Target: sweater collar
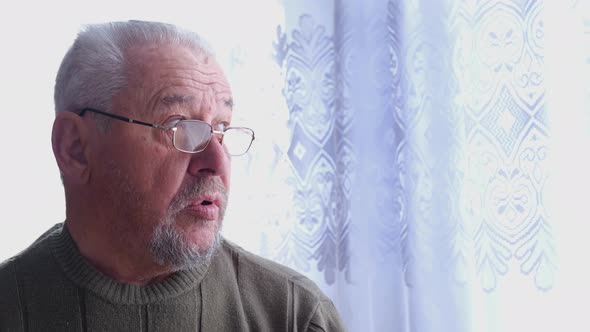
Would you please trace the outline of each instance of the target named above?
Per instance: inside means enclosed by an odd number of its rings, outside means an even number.
[[[80,253],[67,228],[63,224],[50,235],[51,249],[66,276],[77,285],[90,291],[110,302],[118,304],[147,304],[173,298],[186,292],[195,287],[200,283],[207,271],[208,266],[201,265],[193,269],[176,272],[160,282],[144,286],[121,283],[111,278],[94,268]]]

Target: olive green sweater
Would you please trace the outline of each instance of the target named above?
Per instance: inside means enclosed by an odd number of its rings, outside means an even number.
[[[62,224],[58,224],[22,253],[0,265],[0,331],[247,331],[343,331],[344,327],[332,303],[312,281],[292,270],[252,254],[225,240],[209,266],[176,273],[161,282],[142,287],[118,282],[99,272],[82,257],[67,230]]]

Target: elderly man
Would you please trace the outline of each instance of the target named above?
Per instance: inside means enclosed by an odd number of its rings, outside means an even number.
[[[250,128],[232,126],[232,96],[230,86],[209,48],[196,34],[163,23],[130,21],[89,26],[80,33],[63,60],[57,76],[55,91],[56,116],[52,136],[53,151],[64,183],[66,202],[66,221],[51,228],[26,250],[0,265],[0,331],[339,331],[345,329],[332,303],[309,279],[287,268],[249,253],[221,237],[220,230],[229,191],[231,156],[246,154],[255,137]]]

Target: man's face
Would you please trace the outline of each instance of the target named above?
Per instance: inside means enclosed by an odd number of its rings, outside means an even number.
[[[226,205],[230,181],[230,159],[215,135],[205,150],[196,154],[183,153],[174,148],[172,142],[172,132],[117,121],[113,121],[108,132],[101,138],[99,158],[92,163],[95,169],[90,181],[109,208],[113,206],[115,219],[113,226],[121,241],[136,243],[136,249],[146,255],[151,255],[155,262],[178,269],[189,267],[202,261],[204,255],[210,255],[219,241],[219,233]],[[228,127],[231,121],[232,103],[230,87],[219,65],[214,61],[183,47],[168,45],[149,45],[131,49],[127,57],[133,60],[128,69],[129,85],[114,97],[112,113],[160,125],[169,125],[178,119],[194,119],[208,122],[216,131]]]

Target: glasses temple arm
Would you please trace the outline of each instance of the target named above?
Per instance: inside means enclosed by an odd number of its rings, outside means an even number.
[[[149,123],[124,117],[110,113],[105,112],[90,108],[86,108],[79,112],[79,116],[83,116],[85,112],[92,112],[107,116],[113,118],[123,121],[131,123],[134,123],[146,126],[160,129],[164,130],[168,130],[172,128],[164,126],[163,126],[156,124]]]

